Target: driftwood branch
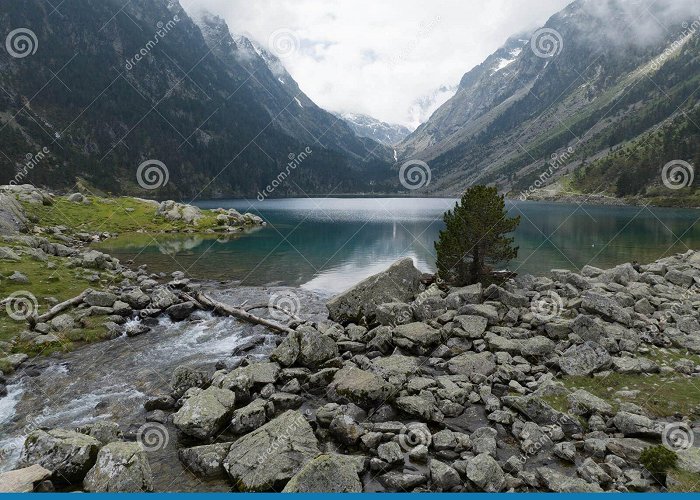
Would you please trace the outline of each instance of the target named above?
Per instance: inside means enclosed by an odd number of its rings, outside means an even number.
[[[180,295],[185,299],[193,302],[203,309],[213,310],[218,313],[231,316],[253,324],[263,325],[273,330],[283,333],[293,333],[292,329],[282,324],[253,315],[243,309],[234,307],[215,300],[201,292],[197,292],[194,297],[186,293]]]
[[[49,311],[39,316],[29,316],[28,321],[32,330],[37,323],[43,323],[49,321],[67,309],[78,305],[82,303],[87,295],[92,292],[92,289],[87,289],[79,295],[66,301],[53,306]]]
[[[241,306],[240,308],[245,311],[248,312],[252,310],[259,309],[274,309],[279,311],[285,314],[294,320],[302,322],[303,320],[294,314],[294,313],[274,304],[255,304],[257,305]]]

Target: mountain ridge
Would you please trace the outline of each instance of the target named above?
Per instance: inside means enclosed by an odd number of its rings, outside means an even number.
[[[289,180],[275,190],[274,196],[337,192],[370,192],[390,176],[390,150],[370,140],[356,137],[348,126],[323,110],[315,110],[330,126],[320,143],[315,142],[317,134],[292,127],[271,115],[269,103],[258,98],[265,91],[250,82],[248,73],[237,60],[222,61],[208,45],[201,30],[175,0],[134,0],[123,6],[116,0],[73,0],[54,12],[39,0],[29,0],[20,4],[9,4],[0,21],[4,33],[19,25],[31,30],[39,44],[34,54],[20,59],[3,52],[0,76],[0,143],[4,144],[0,158],[0,176],[14,180],[25,164],[25,157],[47,146],[50,154],[23,173],[19,181],[62,190],[74,190],[78,182],[106,192],[157,198],[180,198],[186,201],[198,197],[251,196],[268,185],[285,169],[291,155],[297,155],[311,145],[313,151]],[[145,190],[136,175],[139,166],[156,160],[167,167],[167,183]],[[286,119],[292,123],[299,115]]]
[[[690,37],[683,49],[667,57],[662,57],[682,34],[684,29],[696,16],[695,12],[680,9],[668,2],[663,2],[649,15],[643,8],[633,13],[632,2],[618,0],[605,2],[606,10],[599,3],[577,0],[551,17],[539,31],[559,35],[553,57],[539,57],[528,39],[523,45],[523,49],[513,60],[492,72],[504,60],[503,56],[526,38],[517,34],[463,77],[457,94],[434,113],[432,117],[398,146],[399,160],[420,159],[431,166],[433,181],[423,194],[457,194],[473,183],[492,183],[505,192],[525,189],[537,181],[553,155],[560,155],[572,146],[576,152],[567,155],[566,163],[556,174],[572,171],[606,152],[613,145],[630,140],[667,119],[681,106],[684,112],[694,106],[691,89],[697,78],[697,35]],[[659,18],[670,26],[668,33],[650,28]],[[626,19],[630,27],[623,33],[616,32],[612,20],[623,26]],[[634,13],[638,15],[638,26],[632,23]]]

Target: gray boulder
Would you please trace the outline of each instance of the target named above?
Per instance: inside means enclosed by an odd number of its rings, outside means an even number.
[[[494,458],[487,454],[482,453],[469,460],[466,467],[466,477],[481,490],[485,492],[494,493],[502,491],[505,485],[505,476],[503,471]]]
[[[460,477],[456,470],[448,465],[436,459],[432,459],[429,465],[431,481],[436,486],[444,490],[449,490],[455,487],[460,486],[462,482]]]
[[[95,438],[73,431],[62,429],[54,429],[49,431],[39,430],[34,430],[26,437],[20,460],[21,464],[28,465],[37,464],[53,472],[53,481],[60,483],[80,483],[95,462],[101,443]]]
[[[123,438],[123,434],[118,424],[114,422],[103,420],[104,421],[99,421],[79,427],[77,431],[97,439],[102,445],[105,445],[112,442],[121,440]]]
[[[392,333],[393,342],[397,346],[419,354],[425,354],[429,353],[431,348],[436,346],[441,341],[441,335],[440,331],[422,322],[411,323],[397,326]]]
[[[496,368],[495,357],[491,352],[485,351],[480,353],[467,352],[453,358],[449,362],[449,371],[454,374],[465,375],[469,376],[473,374],[478,374],[487,376],[493,373]]]
[[[481,316],[467,315],[457,315],[453,320],[458,329],[454,332],[456,336],[472,339],[482,338],[486,329],[488,323],[487,319]]]
[[[659,373],[659,365],[648,359],[643,357],[616,357],[612,359],[612,368],[617,372],[625,374]]]
[[[307,462],[319,455],[318,442],[311,427],[302,414],[297,411],[291,410],[284,413],[255,431],[242,437],[232,445],[223,465],[238,490],[251,492],[258,491],[279,490],[284,487],[291,478],[298,473]]]
[[[17,262],[21,260],[20,256],[10,248],[6,247],[0,247],[0,260],[5,260]]]
[[[293,478],[286,485],[282,492],[297,493],[362,493],[362,486],[354,463],[349,458],[342,455],[320,455],[304,465]]]
[[[223,461],[228,454],[230,448],[232,443],[218,443],[187,448],[183,448],[178,451],[178,457],[188,470],[201,477],[217,477],[223,475],[225,472],[222,466]]]
[[[612,415],[613,409],[611,405],[602,399],[584,390],[580,389],[566,396],[567,398],[571,412],[577,415],[588,416],[595,413],[603,415]]]
[[[338,356],[338,348],[334,340],[330,337],[322,334],[312,327],[307,326],[303,326],[298,329],[301,336],[300,341],[300,348],[299,363],[303,366],[310,368],[317,368],[325,362],[333,358]]]
[[[540,425],[550,425],[555,424],[559,425],[567,436],[575,434],[579,434],[583,432],[583,428],[577,419],[556,410],[538,396],[532,395],[527,396],[506,396],[502,398],[502,402],[507,406],[518,411],[526,418]]]
[[[645,416],[623,411],[619,411],[613,419],[614,425],[626,436],[639,436],[660,437],[663,431],[664,427],[662,423],[654,421]]]
[[[190,390],[191,394],[185,401],[181,409],[173,415],[173,424],[184,433],[197,438],[204,439],[211,437],[220,429],[230,416],[235,404],[235,396],[232,391],[215,387],[210,387],[204,390],[195,388]]]
[[[187,390],[194,387],[201,388],[207,387],[211,383],[211,378],[207,372],[187,365],[182,365],[177,367],[174,371],[170,382],[174,397],[177,398],[181,397]]]
[[[393,387],[377,374],[350,366],[347,366],[336,372],[329,387],[329,393],[333,399],[342,401],[348,400],[362,406],[371,406],[382,403],[387,400],[393,391]]]
[[[30,493],[35,491],[36,486],[51,478],[52,472],[38,465],[32,465],[32,466],[0,473],[0,493]]]
[[[403,302],[391,302],[378,305],[375,312],[375,320],[381,325],[390,326],[394,326],[402,324],[406,324],[412,322],[414,316],[412,306]]]
[[[231,428],[235,434],[240,434],[247,433],[260,427],[266,423],[267,419],[267,402],[261,399],[257,399],[246,406],[235,410],[232,417],[231,424]]]
[[[561,493],[594,492],[603,492],[602,488],[597,484],[592,484],[581,478],[568,476],[546,467],[539,467],[537,470],[537,476],[545,487],[549,490],[554,492]]]
[[[148,492],[153,491],[153,479],[149,463],[145,453],[138,443],[128,442],[115,442],[105,446],[100,450],[95,465],[88,473],[83,482],[84,489],[89,492]]]
[[[619,305],[614,297],[588,290],[583,294],[581,305],[584,309],[605,319],[611,321],[615,321],[628,326],[631,326],[632,321],[629,313]]]
[[[117,295],[109,292],[97,291],[92,291],[87,294],[84,300],[88,305],[98,307],[107,307],[111,308],[118,299]]]
[[[329,312],[329,318],[336,322],[343,323],[352,322],[359,323],[363,316],[374,319],[378,305],[390,302],[410,302],[420,289],[421,272],[415,268],[412,258],[404,258],[394,263],[385,271],[364,280],[345,292],[331,299],[326,305]]]
[[[568,375],[577,376],[585,376],[608,367],[611,362],[611,357],[606,349],[594,342],[587,341],[582,344],[572,346],[563,353],[559,360],[559,364],[562,371]]]
[[[365,432],[364,428],[360,425],[349,415],[341,414],[337,414],[330,423],[329,428],[334,437],[344,444],[354,446]]]

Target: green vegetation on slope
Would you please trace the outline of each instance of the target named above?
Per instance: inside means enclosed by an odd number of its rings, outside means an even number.
[[[66,197],[56,197],[53,205],[47,206],[32,204],[24,204],[27,214],[41,226],[65,226],[76,232],[85,232],[96,233],[103,232],[116,233],[139,232],[173,232],[185,230],[204,231],[218,227],[215,213],[207,210],[202,211],[203,217],[196,226],[187,225],[183,220],[171,221],[156,215],[157,206],[150,202],[131,197],[103,198],[89,196],[89,204],[71,202]]]

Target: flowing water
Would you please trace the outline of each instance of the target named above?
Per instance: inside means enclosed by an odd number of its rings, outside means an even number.
[[[240,358],[232,355],[236,347],[249,337],[265,335],[264,343],[246,354],[259,358],[265,357],[274,347],[274,335],[262,327],[245,324],[231,318],[216,317],[208,313],[197,313],[188,321],[177,323],[163,317],[152,331],[133,338],[123,336],[113,340],[90,345],[70,353],[35,359],[22,365],[18,373],[11,378],[8,387],[8,396],[0,400],[0,471],[12,469],[17,464],[25,434],[36,428],[72,428],[104,418],[117,422],[128,437],[133,438],[145,419],[144,400],[160,393],[169,392],[170,377],[177,366],[187,365],[211,371],[218,359],[234,363]],[[158,490],[197,491],[230,489],[225,481],[202,482],[183,468],[175,454],[177,433],[170,427],[168,445],[151,453],[149,457]],[[233,305],[267,303],[270,294],[284,293],[285,289],[237,288],[231,290],[210,288],[206,291],[218,299]],[[320,296],[312,292],[295,291],[303,305],[298,314],[305,319],[318,320],[323,318],[325,308]]]

